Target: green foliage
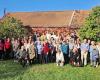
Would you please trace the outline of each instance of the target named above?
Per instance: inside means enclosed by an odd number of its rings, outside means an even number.
[[[22,26],[22,22],[20,20],[14,19],[16,18],[5,16],[7,17],[4,17],[2,21],[0,23],[0,37],[14,37],[17,38],[15,37],[25,36],[26,35],[28,31]]]
[[[84,24],[83,27],[81,27],[80,31],[79,29],[79,34],[82,40],[84,38],[88,38],[98,41],[100,41],[100,36],[96,34],[100,34],[100,6],[96,6],[98,7],[94,7],[87,18],[86,19]]]

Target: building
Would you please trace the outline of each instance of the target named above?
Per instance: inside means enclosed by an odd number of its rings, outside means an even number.
[[[19,12],[7,13],[7,16],[13,17],[19,20],[21,20],[22,23],[23,21],[23,25],[28,28],[30,28],[34,31],[35,30],[39,30],[37,29],[42,30],[46,30],[44,29],[49,30],[49,29],[53,30],[62,29],[68,29],[66,30],[72,29],[76,29],[80,28],[83,24],[85,19],[89,14],[90,11],[86,10],[70,10],[68,11],[56,11],[40,12]]]

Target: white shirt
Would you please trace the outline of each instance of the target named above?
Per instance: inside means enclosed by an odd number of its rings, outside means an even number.
[[[51,34],[47,33],[46,36],[46,37],[49,41],[51,37]]]

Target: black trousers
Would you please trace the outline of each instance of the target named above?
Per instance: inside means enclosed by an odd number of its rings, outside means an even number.
[[[4,59],[4,51],[2,50],[0,50],[0,59]]]
[[[66,64],[70,63],[69,62],[69,55],[64,53],[63,52],[65,63]]]
[[[10,53],[11,55],[11,49],[6,49],[5,55],[5,59],[10,59],[11,58]]]
[[[41,65],[42,61],[42,54],[38,54],[38,63],[40,63]]]

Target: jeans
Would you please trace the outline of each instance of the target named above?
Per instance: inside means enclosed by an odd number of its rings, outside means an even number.
[[[2,50],[0,50],[0,59],[4,59],[4,51]]]

